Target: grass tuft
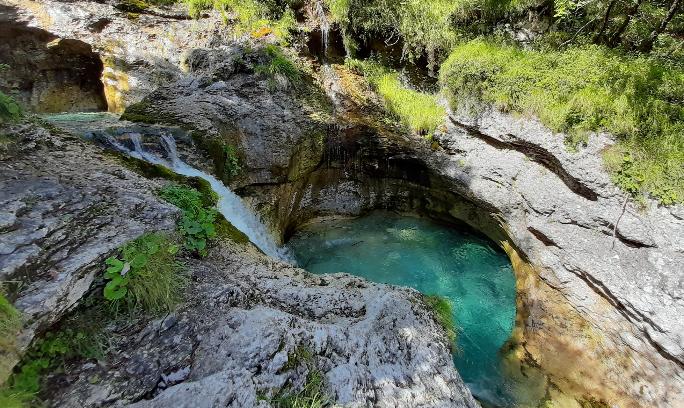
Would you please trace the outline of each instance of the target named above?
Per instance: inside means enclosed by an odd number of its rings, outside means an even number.
[[[181,300],[181,294],[186,282],[186,278],[180,271],[180,266],[175,257],[178,251],[178,247],[169,236],[161,233],[147,233],[128,243],[122,247],[120,256],[107,258],[108,267],[104,277],[109,281],[104,290],[104,297],[111,302],[112,307],[117,309],[124,305],[130,311],[139,308],[155,314],[171,310]]]
[[[388,110],[399,119],[401,123],[412,131],[422,135],[431,136],[444,119],[446,114],[445,109],[437,103],[437,96],[412,90],[404,86],[401,82],[398,74],[387,69],[376,62],[369,60],[361,61],[348,58],[345,63],[348,68],[364,75],[382,98]]]

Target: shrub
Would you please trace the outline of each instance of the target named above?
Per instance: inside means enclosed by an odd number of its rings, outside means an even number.
[[[130,310],[139,307],[148,312],[155,313],[171,310],[180,298],[181,291],[184,286],[185,278],[179,271],[179,265],[175,259],[178,247],[168,236],[160,233],[148,233],[124,245],[121,250],[120,256],[109,257],[106,261],[108,267],[105,273],[106,285],[103,292],[105,299],[111,301],[117,310],[122,301]]]
[[[402,124],[418,134],[432,135],[435,130],[443,121],[446,114],[445,109],[437,103],[437,96],[416,91],[403,86],[397,73],[391,71],[372,61],[361,61],[348,59],[346,65],[353,70],[364,74],[364,75],[382,98],[388,110],[398,118]]]
[[[452,347],[454,347],[457,336],[456,328],[453,317],[453,311],[451,303],[444,297],[437,295],[426,295],[424,298],[426,304],[431,308],[434,313],[436,321],[444,328],[450,343]]]
[[[11,122],[20,119],[22,115],[22,111],[20,107],[13,98],[7,95],[0,91],[0,123],[5,122]]]
[[[680,137],[684,129],[684,70],[649,58],[625,56],[598,46],[590,46],[550,52],[527,51],[482,40],[475,40],[457,47],[442,67],[440,74],[440,80],[452,107],[474,113],[491,106],[503,111],[513,111],[536,116],[553,131],[569,133],[571,139],[579,140],[589,131],[608,131],[618,138],[619,144],[614,152],[622,152],[621,156],[607,164],[617,184],[630,193],[647,192],[665,204],[684,202],[684,138]]]
[[[201,256],[206,256],[208,241],[216,235],[215,223],[217,218],[217,211],[213,208],[209,207],[203,200],[202,193],[195,189],[179,185],[169,185],[159,191],[159,195],[165,200],[183,210],[183,216],[179,225],[179,230],[185,239],[185,247],[189,250],[196,253]]]

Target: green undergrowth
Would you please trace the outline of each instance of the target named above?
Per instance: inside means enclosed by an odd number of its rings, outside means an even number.
[[[107,312],[102,306],[101,298],[96,306],[90,305],[84,310],[80,307],[56,327],[33,342],[5,385],[0,391],[0,407],[24,407],[41,406],[40,395],[44,388],[45,375],[49,373],[56,374],[63,373],[68,363],[77,360],[99,360],[103,359],[109,346],[107,337],[103,333],[102,328],[111,319]]]
[[[283,44],[287,43],[296,24],[295,14],[289,4],[294,2],[289,0],[281,1],[270,0],[266,1],[252,0],[183,0],[188,7],[189,13],[193,18],[199,18],[203,12],[213,9],[221,13],[225,22],[233,23],[233,28],[238,35],[249,34],[255,39],[272,35]]]
[[[17,349],[16,344],[18,335],[22,328],[22,323],[21,314],[5,296],[2,292],[2,288],[0,285],[0,378],[6,378],[13,364],[12,358],[16,355]]]
[[[159,196],[170,203],[180,208],[183,212],[183,216],[179,223],[179,231],[185,240],[184,245],[187,250],[200,256],[206,256],[207,252],[208,241],[216,236],[216,228],[215,223],[217,219],[218,213],[213,203],[203,200],[203,196],[198,190],[181,185],[169,185],[159,190]]]
[[[428,305],[434,313],[436,321],[444,328],[452,348],[454,349],[457,336],[456,326],[453,319],[453,311],[451,303],[444,297],[437,295],[426,295],[424,298],[426,305]]]
[[[116,310],[125,310],[132,311],[138,309],[155,314],[171,310],[181,299],[181,294],[187,280],[176,258],[179,248],[173,237],[162,233],[147,233],[124,245],[117,255],[111,257],[106,260],[107,267],[104,277],[107,282],[103,291],[104,298],[109,301],[112,308]]]
[[[275,45],[269,44],[264,49],[266,55],[268,60],[265,64],[255,66],[255,73],[267,76],[270,88],[275,88],[279,81],[285,80],[291,84],[298,84],[302,77],[301,71],[293,59],[286,55],[281,48]]]
[[[315,367],[313,354],[309,348],[305,346],[297,346],[292,353],[288,353],[288,360],[283,369],[287,371],[297,369],[301,367],[306,369],[307,373],[305,381],[300,387],[294,388],[291,384],[281,388],[272,398],[263,398],[276,408],[321,408],[330,406],[332,402],[325,389],[326,385],[325,377],[323,373]]]
[[[443,122],[446,114],[445,109],[437,103],[437,96],[409,89],[401,83],[398,73],[392,71],[371,60],[360,61],[362,60],[347,59],[346,64],[349,68],[364,75],[369,82],[382,98],[388,110],[399,119],[402,124],[414,132],[422,135],[431,136],[439,125]]]
[[[515,112],[536,116],[553,131],[567,133],[572,144],[581,143],[591,131],[606,131],[618,137],[618,145],[606,152],[605,161],[617,184],[635,197],[647,193],[664,204],[684,203],[684,98],[684,70],[646,57],[631,57],[597,46],[572,48],[565,51],[530,51],[482,40],[476,40],[457,46],[441,68],[440,80],[453,108],[475,114],[490,106],[505,112]]]

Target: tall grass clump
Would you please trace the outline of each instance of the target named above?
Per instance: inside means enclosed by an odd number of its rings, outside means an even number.
[[[631,57],[597,46],[572,48],[565,51],[529,51],[481,40],[475,40],[456,47],[441,68],[440,81],[453,108],[475,114],[491,106],[505,112],[516,112],[536,116],[553,131],[564,132],[574,141],[582,140],[591,131],[607,131],[617,137],[618,144],[607,152],[605,162],[616,183],[632,195],[649,194],[664,204],[671,204],[684,202],[684,103],[684,69],[644,57]]]
[[[402,124],[418,134],[431,136],[439,125],[443,122],[446,113],[444,108],[438,104],[436,95],[420,92],[409,88],[403,85],[398,74],[385,68],[373,61],[363,61],[348,59],[346,65],[351,69],[364,75],[369,82],[382,98],[388,110],[398,118]]]
[[[302,73],[295,62],[283,52],[281,48],[275,45],[269,44],[264,49],[267,58],[267,62],[256,66],[255,71],[268,77],[270,86],[274,87],[279,80],[283,79],[292,84],[298,83],[302,77]]]
[[[182,290],[185,286],[186,278],[180,271],[180,266],[176,259],[176,254],[179,248],[168,235],[160,233],[147,233],[128,243],[122,247],[118,256],[109,257],[106,261],[108,267],[105,273],[106,284],[103,294],[105,299],[109,300],[114,308],[118,309],[122,307],[129,310],[140,309],[155,314],[170,310],[180,301]]]

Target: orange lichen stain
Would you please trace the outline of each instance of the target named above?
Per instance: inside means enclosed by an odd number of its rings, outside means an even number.
[[[269,27],[265,26],[258,29],[252,32],[251,35],[253,38],[258,39],[263,38],[272,34],[273,30]]]

